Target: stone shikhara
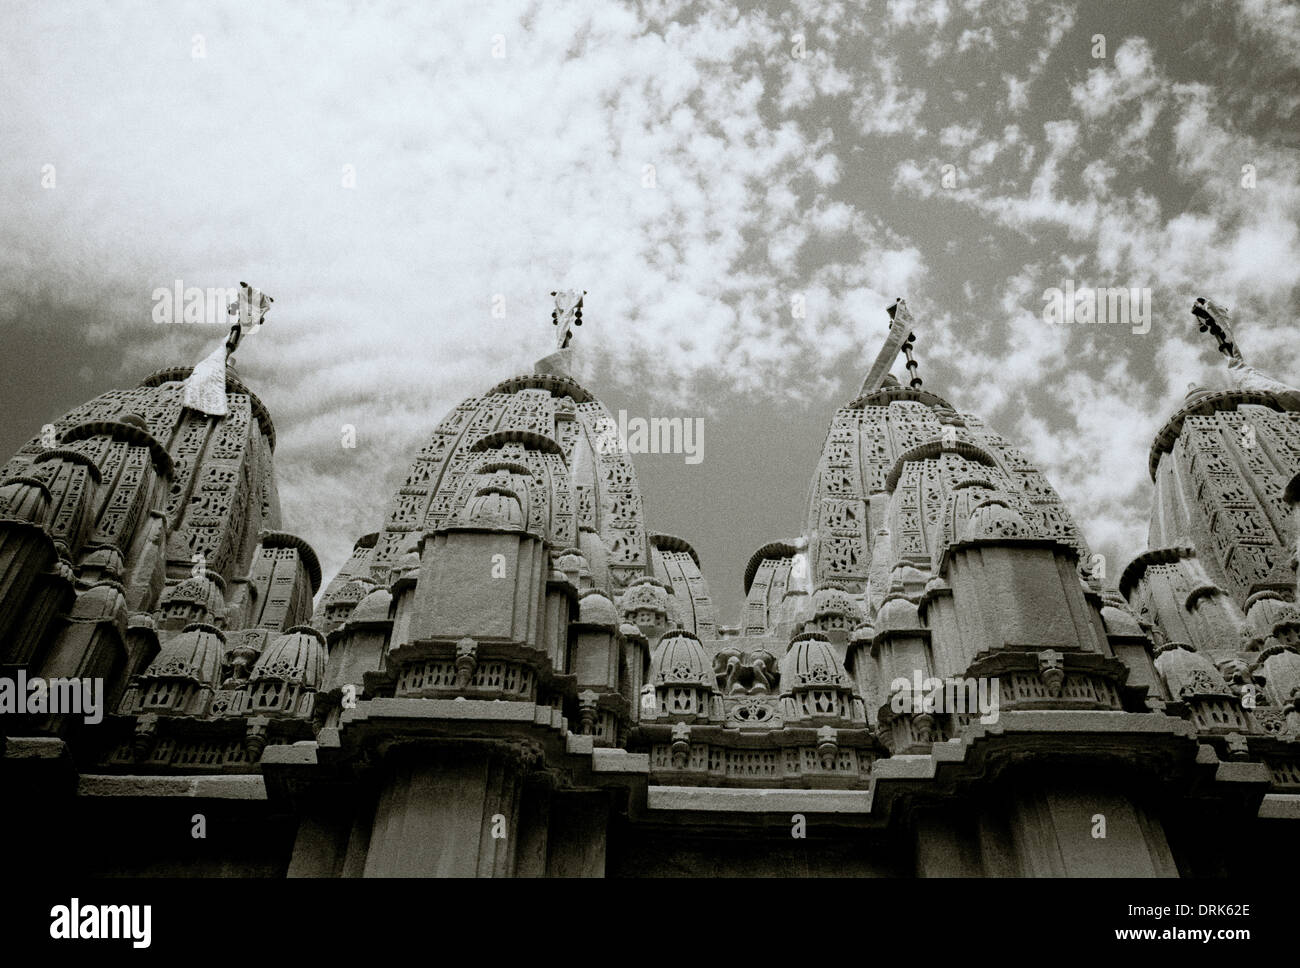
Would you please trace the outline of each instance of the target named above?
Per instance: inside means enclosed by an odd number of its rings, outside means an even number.
[[[1185,835],[1263,787],[1267,823],[1295,824],[1276,795],[1300,792],[1300,613],[1296,607],[1296,507],[1300,496],[1300,392],[1247,363],[1227,312],[1207,299],[1194,312],[1228,361],[1222,380],[1193,390],[1156,433],[1148,461],[1154,496],[1149,549],[1109,576],[1051,482],[1016,445],[921,382],[917,327],[901,299],[889,309],[890,330],[858,393],[831,415],[800,533],[762,544],[744,567],[745,609],[732,625],[718,620],[699,556],[687,540],[655,530],[656,509],[638,487],[631,428],[570,374],[582,297],[557,291],[555,350],[531,373],[509,376],[451,409],[413,456],[406,477],[327,584],[313,548],[282,528],[272,458],[277,436],[270,412],[230,366],[205,383],[205,409],[185,405],[189,367],[169,367],[74,409],[12,457],[0,480],[0,666],[33,680],[101,679],[110,706],[98,722],[28,708],[7,726],[3,768],[44,799],[74,796],[83,816],[115,816],[112,797],[131,797],[130,823],[152,832],[177,796],[241,806],[243,840],[216,861],[198,862],[160,836],[146,862],[118,837],[98,840],[75,858],[86,872],[214,871],[333,876],[435,875],[562,876],[736,871],[746,849],[778,872],[795,863],[835,874],[1146,875],[1250,867],[1234,839]],[[976,684],[971,702],[897,703],[898,681]],[[34,807],[20,822],[34,845],[50,839],[54,822]],[[679,452],[701,456],[699,428],[682,418]],[[1014,778],[981,798],[985,776]],[[808,852],[820,836],[843,850]],[[783,838],[755,837],[757,819]],[[889,374],[903,357],[907,386]]]

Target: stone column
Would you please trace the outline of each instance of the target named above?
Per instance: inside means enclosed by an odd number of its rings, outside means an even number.
[[[545,877],[547,873],[547,863],[553,782],[547,774],[539,772],[528,777],[524,785],[519,815],[519,835],[516,851],[515,877]]]
[[[609,804],[608,794],[603,792],[567,794],[555,797],[552,802],[547,875],[551,877],[605,877],[605,870]]]
[[[489,741],[446,747],[413,747],[397,749],[389,754],[388,775],[380,790],[364,870],[365,877],[512,877],[519,838],[519,804],[523,778],[534,755],[520,744]]]
[[[1147,812],[1140,803],[1117,790],[1086,780],[1067,780],[1015,787],[1010,796],[1007,817],[1012,847],[1020,874],[1029,877],[1178,877],[1178,872],[1161,823]]]

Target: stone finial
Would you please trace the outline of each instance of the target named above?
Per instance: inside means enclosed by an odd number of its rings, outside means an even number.
[[[1192,314],[1198,318],[1200,331],[1212,333],[1218,343],[1218,350],[1230,359],[1242,360],[1242,356],[1232,330],[1229,311],[1204,297],[1199,297],[1191,309]]]
[[[557,349],[566,349],[570,341],[573,327],[582,325],[582,314],[583,300],[587,291],[563,290],[550,293],[555,299],[556,308],[552,314],[553,325],[558,326],[557,339]]]
[[[255,333],[264,324],[266,315],[274,300],[261,291],[241,281],[237,300],[229,305],[228,314],[235,318],[227,344],[228,354],[233,354],[243,336]]]

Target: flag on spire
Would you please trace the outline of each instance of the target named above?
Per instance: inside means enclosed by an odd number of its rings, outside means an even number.
[[[228,412],[226,393],[226,367],[229,359],[244,336],[254,333],[262,326],[273,299],[241,280],[238,300],[229,306],[228,312],[235,320],[226,341],[197,364],[183,385],[182,406],[213,416],[225,416]]]

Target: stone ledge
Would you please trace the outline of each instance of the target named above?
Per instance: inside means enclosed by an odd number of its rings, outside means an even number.
[[[1197,734],[1195,726],[1188,721],[1158,713],[1135,713],[1107,710],[1019,710],[1001,712],[998,722],[986,725],[977,723],[962,738],[964,742],[988,735],[995,735],[1008,732],[1083,732],[1092,734],[1103,733],[1160,733],[1186,736],[1193,739]]]
[[[377,718],[438,719],[469,719],[532,723],[536,721],[538,707],[535,703],[493,700],[445,699],[414,699],[380,698],[358,702],[357,708],[345,711],[342,715],[340,725]]]
[[[78,795],[89,797],[183,797],[221,799],[267,800],[267,792],[261,775],[181,776],[140,776],[86,775],[81,777],[78,786]]]
[[[593,772],[648,774],[649,770],[649,754],[637,754],[618,749],[597,748],[592,750],[592,768]]]
[[[650,786],[647,791],[647,807],[651,810],[753,813],[811,813],[870,814],[872,807],[872,791],[848,790],[816,790],[748,789],[670,786]]]
[[[263,766],[300,765],[316,765],[318,761],[317,756],[318,744],[314,742],[305,742],[289,745],[273,745],[266,747],[262,755],[261,762]]]
[[[1264,763],[1248,761],[1221,761],[1215,772],[1215,782],[1226,782],[1257,783],[1267,785],[1271,783],[1272,777],[1268,768]]]
[[[595,749],[594,744],[594,736],[569,733],[565,736],[566,753],[583,755],[588,754],[593,754]]]
[[[1288,819],[1293,820],[1300,819],[1300,795],[1294,794],[1266,794],[1263,798],[1258,813],[1259,819]]]
[[[46,737],[9,737],[4,740],[3,754],[5,758],[16,759],[57,760],[68,755],[67,745],[62,739]]]

